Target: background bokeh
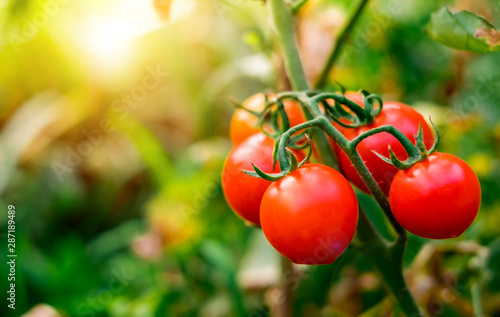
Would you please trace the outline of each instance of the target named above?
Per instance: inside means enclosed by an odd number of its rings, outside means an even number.
[[[277,89],[282,67],[263,1],[233,0],[84,0],[0,0],[0,210],[0,263],[0,277],[3,295],[7,289],[7,205],[16,206],[16,311],[7,308],[7,299],[1,299],[0,316],[19,316],[29,311],[31,316],[259,316],[278,315],[284,300],[279,279],[293,280],[295,316],[355,316],[371,308],[367,316],[390,315],[393,305],[373,271],[369,260],[351,248],[333,265],[283,270],[280,256],[269,246],[259,229],[248,227],[226,206],[220,186],[220,170],[230,147],[228,128],[233,109],[228,96],[240,101],[264,89]],[[480,179],[483,192],[482,208],[474,224],[461,238],[450,241],[432,241],[411,236],[406,261],[409,285],[418,300],[437,316],[472,316],[471,294],[479,289],[487,316],[500,316],[500,53],[476,54],[453,50],[431,40],[423,30],[432,13],[444,5],[472,11],[500,26],[498,1],[419,1],[373,0],[348,41],[331,77],[353,91],[362,88],[380,94],[386,100],[400,100],[413,106],[439,126],[443,141],[440,149],[458,155],[472,166]],[[315,81],[351,8],[351,0],[311,0],[298,16],[297,31],[301,53],[309,80]],[[362,204],[374,209],[372,200],[360,194]]]

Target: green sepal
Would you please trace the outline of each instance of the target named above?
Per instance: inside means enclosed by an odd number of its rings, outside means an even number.
[[[343,96],[344,96],[346,92],[346,89],[340,82],[336,81],[334,82],[340,87],[340,91]]]
[[[299,168],[305,164],[309,161],[312,155],[312,142],[310,137],[306,134],[305,137],[306,137],[308,141],[307,145],[309,146],[308,152],[305,158],[300,162],[298,166]]]
[[[280,131],[279,122],[279,115],[277,111],[275,111],[271,110],[270,112],[271,116],[271,120],[270,121],[271,127],[273,131]]]
[[[281,171],[289,171],[290,169],[290,162],[288,158],[287,150],[289,149],[285,148],[282,148],[280,149],[278,144],[278,158],[279,166]]]
[[[399,160],[389,145],[389,158],[386,157],[377,152],[372,150],[372,152],[385,162],[396,167],[396,168],[400,170],[404,170],[409,168],[416,162],[412,162],[408,159],[404,161]]]
[[[392,161],[390,161],[392,160],[379,153],[374,150],[371,151],[376,155],[382,160],[387,163],[391,165],[393,165]]]
[[[288,173],[291,172],[295,171],[298,167],[298,159],[297,157],[291,150],[287,149],[287,153],[290,159],[290,167],[289,171],[287,171]]]
[[[334,106],[336,111],[343,117],[347,118],[349,120],[354,123],[355,122],[359,121],[359,119],[355,116],[354,116],[344,109],[340,103],[335,100]]]
[[[373,122],[374,120],[374,118],[372,114],[373,106],[373,104],[370,98],[367,97],[371,94],[369,92],[365,90],[361,90],[361,94],[363,95],[363,99],[364,109],[367,121],[368,124]]]
[[[243,105],[235,100],[233,97],[229,97],[229,100],[237,109],[241,109],[257,117],[260,117],[261,113],[262,112],[259,112],[247,109],[248,108],[243,107]]]
[[[278,156],[279,142],[274,142],[274,146],[272,160],[273,160],[272,163],[273,171],[274,171],[276,164],[278,160]]]
[[[366,122],[367,118],[366,117],[366,113],[364,109],[356,103],[348,99],[344,96],[343,97],[342,95],[340,100],[334,99],[343,105],[344,105],[350,109],[353,113],[355,113],[360,122]]]
[[[430,115],[429,118],[429,120],[431,124],[434,138],[434,142],[432,147],[428,151],[429,155],[434,153],[437,149],[439,145],[440,141],[440,137],[439,132],[436,126],[431,119]]]
[[[346,111],[338,101],[334,99],[334,107],[330,106],[325,100],[322,101],[325,106],[325,109],[330,118],[338,124],[344,127],[349,128],[354,128],[359,126],[360,122],[358,117],[353,115]],[[352,122],[352,124],[347,124],[342,122],[337,118],[345,118]]]
[[[302,141],[303,141],[304,137],[307,137],[308,139],[307,133],[307,129],[299,134],[293,136],[289,139],[287,147],[292,149],[299,150],[305,149],[308,145],[309,144],[305,143],[302,145],[297,144]]]
[[[273,182],[278,180],[285,176],[286,176],[287,172],[273,173],[266,173],[262,171],[262,170],[252,163],[252,167],[253,167],[255,172],[244,170],[241,171],[246,174],[254,177],[261,178],[267,181]]]
[[[279,100],[276,102],[278,109],[278,111],[277,112],[281,118],[282,124],[281,130],[277,130],[280,131],[283,133],[287,131],[290,127],[290,125],[287,113],[286,112],[283,104],[281,100]]]
[[[422,124],[419,124],[417,135],[415,135],[415,143],[420,153],[421,159],[422,160],[423,160],[428,157],[428,153],[424,143],[424,138],[423,133]]]
[[[378,103],[379,106],[378,107],[374,107],[372,102],[372,110],[371,114],[374,118],[375,117],[378,115],[379,115],[383,108],[383,101],[381,97],[379,95],[375,94],[371,94],[366,97],[369,99],[375,99]]]

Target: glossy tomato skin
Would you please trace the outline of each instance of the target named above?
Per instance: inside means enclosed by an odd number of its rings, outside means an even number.
[[[261,199],[264,193],[271,183],[263,179],[250,176],[241,171],[246,170],[253,171],[252,163],[259,167],[263,171],[267,173],[279,172],[278,165],[273,172],[272,157],[274,149],[274,141],[261,132],[251,136],[246,140],[231,150],[225,162],[222,173],[222,189],[227,202],[236,214],[249,223],[255,225],[260,225],[260,220],[259,216]],[[304,153],[300,151],[294,151],[300,161],[305,157]]]
[[[405,104],[397,102],[385,102],[381,113],[375,117],[374,123],[354,129],[342,127],[338,124],[334,124],[338,129],[347,139],[351,140],[363,133],[374,128],[386,125],[392,125],[415,143],[414,135],[417,134],[419,125],[422,125],[424,137],[424,143],[429,150],[432,147],[434,140],[431,129],[422,116],[415,110],[411,107]],[[395,167],[381,160],[373,151],[383,155],[389,157],[388,147],[390,146],[396,155],[401,160],[405,160],[407,155],[404,149],[397,139],[388,133],[380,133],[369,137],[360,142],[357,148],[361,157],[386,196],[389,195],[389,191],[392,180],[398,171]],[[340,167],[344,175],[360,189],[368,194],[370,192],[358,174],[345,153],[338,146],[332,145],[338,158]]]
[[[346,98],[356,103],[361,106],[363,106],[363,95],[360,93],[359,93],[352,91],[346,91],[344,95],[345,97]]]
[[[481,199],[481,191],[479,182],[474,172],[464,161],[453,155],[445,153],[436,153],[431,155],[424,161],[417,163],[407,170],[399,171],[392,182],[389,197],[390,205],[395,218],[405,229],[414,234],[425,238],[438,239],[454,238],[459,236],[471,225],[479,210]]]
[[[257,117],[246,111],[241,109],[237,109],[232,117],[229,131],[230,139],[235,146],[241,143],[249,137],[257,133],[261,132],[259,126],[257,125],[258,121]],[[288,116],[289,122],[291,127],[304,122],[305,118],[300,105],[295,102],[286,100],[283,104]],[[265,106],[265,95],[261,92],[250,97],[242,103],[244,108],[255,111],[262,111]],[[270,99],[274,98],[273,94],[268,96]]]
[[[329,264],[334,262],[340,254],[344,252],[354,235],[358,219],[358,208],[357,199],[351,185],[340,173],[329,167],[319,164],[305,164],[305,165],[276,182],[272,183],[265,193],[261,205],[261,223],[263,231],[272,246],[283,255],[298,264]]]

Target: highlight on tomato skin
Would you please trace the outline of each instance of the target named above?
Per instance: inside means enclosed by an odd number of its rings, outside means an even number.
[[[271,184],[264,194],[260,209],[260,218],[263,231],[270,244],[280,253],[295,263],[313,265],[333,263],[345,250],[353,238],[358,220],[358,203],[353,189],[347,180],[338,172],[332,168],[321,164],[307,164],[281,179]]]
[[[415,137],[421,124],[424,137],[424,143],[427,149],[431,148],[434,142],[434,138],[430,127],[421,114],[408,105],[398,102],[385,102],[381,113],[375,117],[375,121],[371,124],[357,128],[346,128],[334,123],[335,127],[348,139],[351,140],[363,133],[374,128],[386,125],[392,125],[410,139],[411,142],[415,144]],[[387,133],[380,133],[369,137],[360,142],[357,148],[361,157],[386,196],[388,196],[391,183],[398,170],[396,167],[385,162],[374,153],[375,152],[387,157],[389,156],[389,145],[400,160],[406,160],[407,154],[403,147],[396,138]],[[357,187],[364,192],[369,193],[369,191],[347,156],[337,145],[332,144],[335,152],[338,158],[340,167],[343,174]]]
[[[254,134],[261,132],[260,128],[258,125],[258,118],[254,115],[242,109],[237,109],[232,117],[229,130],[230,139],[233,145],[238,145]],[[296,102],[289,100],[284,100],[283,105],[288,116],[290,127],[295,126],[306,121],[301,106]],[[241,105],[246,109],[259,112],[265,108],[265,93],[257,93],[245,100]],[[267,97],[271,100],[275,99],[275,95],[271,94]]]
[[[243,173],[242,170],[253,170],[252,163],[259,167],[263,171],[267,173],[279,172],[279,165],[273,171],[272,158],[274,147],[274,140],[260,132],[251,136],[246,140],[231,150],[226,159],[222,172],[222,189],[227,202],[233,211],[244,220],[253,225],[260,226],[260,219],[259,215],[262,196],[271,183],[263,179],[254,177]],[[294,151],[299,161],[305,158],[304,151]]]
[[[408,169],[399,171],[392,182],[389,197],[390,205],[395,218],[406,230],[418,236],[433,239],[443,239],[459,237],[473,222],[479,210],[481,199],[481,189],[477,176],[467,163],[453,155],[445,153],[434,153],[424,161],[417,163]]]
[[[352,101],[361,106],[363,106],[364,101],[363,98],[363,94],[353,91],[346,91],[344,95],[344,97]]]

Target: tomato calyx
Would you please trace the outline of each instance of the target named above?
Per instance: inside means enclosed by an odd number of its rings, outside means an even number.
[[[298,162],[297,156],[289,148],[285,148],[286,157],[284,157],[275,151],[276,157],[278,160],[281,172],[277,173],[267,173],[261,170],[259,167],[252,163],[253,171],[242,170],[242,172],[248,175],[255,177],[261,178],[268,181],[273,182],[277,181],[282,178],[298,169],[309,161],[312,154],[312,143],[310,138],[306,134],[305,136],[308,141],[309,150],[306,156],[302,161]],[[275,163],[274,154],[273,155],[273,167]],[[278,145],[274,148],[276,149],[279,147],[279,143],[275,143]]]
[[[264,92],[264,106],[261,111],[253,110],[246,107],[241,103],[237,102],[234,98],[229,98],[230,102],[238,109],[242,110],[252,115],[257,119],[255,127],[259,129],[263,133],[278,143],[281,136],[293,126],[297,124],[297,109],[302,115],[302,110],[304,106],[300,100],[295,98],[280,98],[271,92]],[[306,141],[304,143],[306,130],[291,137],[288,143],[288,147],[295,150],[303,150],[308,146]],[[291,106],[288,102],[296,103],[296,107],[290,117],[289,111]],[[302,117],[301,122],[305,121]]]
[[[365,90],[360,90],[359,92],[363,97],[363,107],[352,100],[348,99],[345,95],[346,92],[344,87],[341,86],[341,94],[319,94],[316,98],[322,105],[325,109],[326,114],[331,120],[344,127],[349,128],[355,128],[371,124],[375,121],[375,117],[382,111],[383,103],[381,97],[376,94],[372,94]]]
[[[440,139],[438,129],[429,116],[429,121],[430,121],[434,138],[434,142],[431,148],[428,151],[424,143],[424,137],[422,128],[421,124],[419,125],[418,132],[415,136],[415,146],[410,142],[401,142],[404,148],[408,155],[408,157],[406,160],[402,161],[398,158],[389,145],[389,158],[386,157],[375,151],[371,151],[376,155],[385,162],[394,166],[400,170],[405,170],[411,167],[415,164],[419,162],[423,161],[427,159],[429,155],[433,154],[437,149],[439,145]]]

